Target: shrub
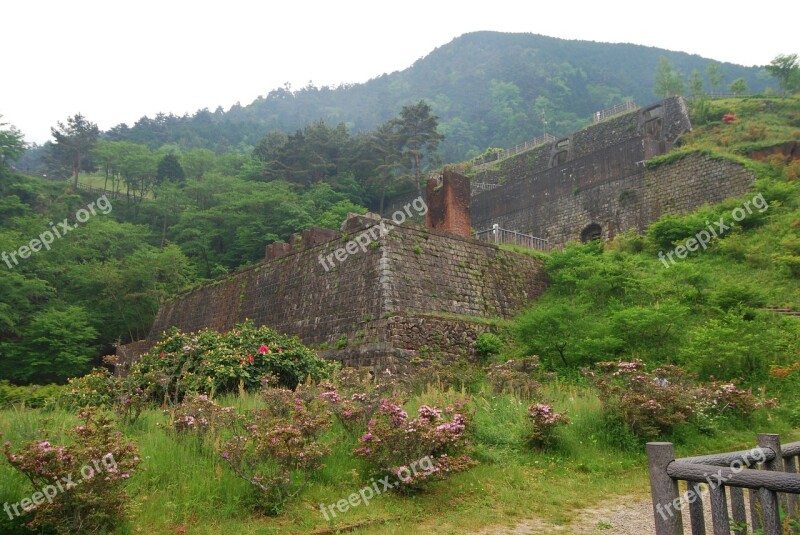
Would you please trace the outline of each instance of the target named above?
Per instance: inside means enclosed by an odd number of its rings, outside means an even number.
[[[10,384],[8,381],[0,381],[0,408],[23,404],[27,407],[32,408],[40,408],[46,406],[59,398],[65,387],[61,385],[49,384],[51,385],[41,385],[19,386]]]
[[[347,432],[354,436],[361,436],[367,429],[368,424],[375,412],[380,407],[382,398],[393,388],[394,382],[391,375],[382,374],[382,380],[373,381],[361,370],[349,368],[340,371],[336,377],[337,387],[329,383],[324,383],[320,386],[324,390],[318,397],[327,402],[327,406]]]
[[[204,395],[190,394],[183,399],[180,406],[171,411],[171,425],[178,434],[193,434],[201,437],[210,433],[218,436],[221,430],[232,428],[237,417],[234,407],[221,407]]]
[[[539,367],[538,358],[534,357],[529,357],[520,361],[510,360],[503,364],[490,366],[487,371],[487,379],[494,392],[499,393],[507,393],[515,395],[523,399],[529,399],[535,396],[541,385],[534,379],[532,375]]]
[[[123,520],[129,499],[123,487],[140,462],[136,446],[128,441],[116,430],[109,419],[90,411],[82,411],[83,424],[74,428],[70,433],[75,443],[68,446],[53,446],[46,436],[13,453],[9,442],[5,442],[5,455],[12,466],[26,476],[31,482],[35,491],[42,491],[46,488],[54,494],[52,501],[44,500],[38,505],[30,504],[25,510],[31,518],[27,525],[32,529],[66,534],[73,533],[97,533],[112,530]]]
[[[155,346],[138,361],[133,364],[129,375],[131,384],[143,389],[155,400],[176,403],[188,392],[199,392],[213,395],[238,390],[240,383],[245,389],[254,390],[260,388],[264,377],[272,375],[276,377],[281,386],[293,388],[308,378],[318,381],[328,376],[333,367],[299,342],[297,338],[282,335],[264,326],[256,328],[252,322],[248,321],[223,334],[207,329],[194,333],[184,333],[174,328]]]
[[[553,443],[555,432],[558,427],[569,424],[570,421],[565,412],[563,413],[556,412],[552,405],[548,404],[546,398],[543,401],[529,406],[527,415],[530,422],[530,429],[528,439],[529,443],[539,448],[545,448]]]
[[[586,372],[594,381],[605,409],[610,414],[618,414],[638,437],[650,439],[668,433],[677,426],[692,420],[703,423],[728,414],[746,419],[761,403],[753,395],[751,390],[741,390],[733,382],[715,382],[705,386],[699,385],[693,376],[674,365],[663,366],[650,372],[645,371],[643,363],[637,360],[630,362],[603,362],[596,365],[597,372]]]
[[[797,335],[788,322],[792,319],[748,312],[733,308],[721,318],[713,318],[689,331],[688,341],[679,352],[680,362],[685,364],[688,369],[705,381],[712,378],[726,380],[745,377],[749,382],[767,378],[769,364],[780,364],[785,355],[790,353],[796,345]]]
[[[503,340],[495,334],[491,333],[481,333],[478,337],[475,344],[475,349],[478,356],[481,361],[487,361],[492,357],[500,353],[503,346]]]
[[[322,459],[330,450],[319,442],[319,436],[330,426],[330,417],[315,391],[309,390],[297,394],[287,389],[265,389],[269,408],[249,411],[246,415],[235,420],[233,437],[222,446],[222,456],[235,474],[252,485],[257,490],[259,508],[270,514],[277,514],[286,502],[300,492],[306,485],[309,475],[320,467]]]
[[[400,490],[416,490],[435,479],[444,479],[451,473],[468,470],[477,463],[469,456],[470,444],[466,437],[471,422],[460,401],[454,406],[441,409],[424,405],[418,409],[418,416],[412,419],[402,408],[406,401],[394,396],[382,400],[381,406],[368,426],[368,431],[360,440],[362,445],[354,450],[355,454],[365,459],[376,474],[397,478]],[[424,471],[415,471],[416,463],[421,464],[427,464]]]
[[[69,379],[64,390],[57,400],[58,404],[68,409],[78,409],[87,407],[110,408],[114,404],[116,395],[120,387],[120,381],[112,375],[110,371],[104,368],[94,368],[91,372],[83,376]]]

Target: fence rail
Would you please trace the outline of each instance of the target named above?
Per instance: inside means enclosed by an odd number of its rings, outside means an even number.
[[[471,195],[473,196],[480,193],[492,190],[500,186],[500,184],[485,183],[477,182],[471,182]]]
[[[496,224],[492,229],[477,232],[472,236],[476,239],[497,245],[504,244],[512,244],[542,251],[549,252],[555,249],[559,249],[559,247],[544,239],[506,229],[502,229]]]
[[[705,535],[706,531],[701,483],[707,485],[709,490],[713,535],[730,535],[732,530],[736,533],[760,532],[766,535],[783,535],[781,510],[787,519],[797,519],[800,514],[800,476],[798,464],[800,457],[800,441],[781,446],[779,434],[758,434],[758,447],[749,450],[687,458],[675,459],[673,444],[663,442],[650,442],[647,447],[656,535],[684,535],[683,522],[680,509],[684,501],[689,504],[689,516],[692,535]],[[686,481],[687,491],[682,497],[679,493],[678,481]],[[749,516],[743,489],[747,489]],[[789,533],[797,533],[796,529],[790,529]]]
[[[623,103],[595,112],[592,117],[593,122],[599,122],[616,115],[618,115],[639,109],[638,105],[631,101],[625,101]]]
[[[495,153],[486,156],[482,158],[477,158],[473,160],[473,168],[477,171],[482,170],[490,165],[494,164],[541,145],[555,141],[555,137],[549,134],[545,134],[534,139],[518,145],[509,149],[505,149]]]

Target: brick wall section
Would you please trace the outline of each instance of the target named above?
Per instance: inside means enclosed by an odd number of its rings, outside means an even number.
[[[428,181],[426,191],[426,202],[428,209],[426,213],[426,227],[467,238],[471,235],[471,217],[470,212],[471,198],[469,178],[446,168],[440,178],[432,178]]]
[[[605,121],[574,134],[569,141],[569,158],[563,163],[542,171],[539,163],[528,166],[530,156],[525,153],[500,163],[501,169],[511,173],[505,185],[473,197],[472,213],[474,229],[485,230],[497,223],[500,227],[534,235],[558,244],[580,239],[583,231],[599,225],[603,239],[611,239],[619,232],[631,229],[641,231],[665,213],[686,213],[706,203],[714,203],[748,191],[754,179],[751,173],[735,162],[692,155],[675,162],[652,169],[645,169],[645,161],[671,149],[678,136],[691,128],[685,102],[679,98],[671,98],[660,103]],[[559,141],[550,148],[554,155]]]
[[[640,232],[665,213],[687,213],[707,203],[714,203],[749,191],[755,176],[740,164],[726,160],[716,160],[700,155],[690,155],[678,161],[651,169],[635,166],[626,174],[612,180],[593,184],[589,181],[581,181],[578,174],[574,182],[565,176],[556,181],[545,177],[500,188],[488,193],[503,197],[484,209],[482,203],[485,195],[476,196],[474,212],[490,214],[488,218],[476,224],[485,229],[497,222],[502,228],[516,229],[558,243],[579,240],[582,230],[593,223],[601,226],[603,238],[609,239],[621,231],[635,229]],[[544,180],[552,189],[545,189],[538,180]],[[503,213],[499,210],[499,206],[509,206]],[[576,184],[571,192],[567,190],[569,184]],[[560,189],[556,188],[560,184],[566,184]]]
[[[346,246],[345,237],[295,252],[199,288],[162,305],[148,337],[151,343],[173,325],[190,332],[206,327],[224,332],[246,318],[298,337],[306,344],[328,344],[333,347],[344,336],[350,347],[388,347],[408,349],[410,345],[441,345],[447,353],[466,340],[466,352],[482,327],[470,327],[469,317],[510,317],[546,290],[548,281],[541,262],[527,256],[503,251],[492,245],[409,224],[392,227],[383,237],[372,227],[375,244],[358,251],[326,271],[318,259]],[[459,315],[462,319],[404,320],[421,314],[439,313]],[[350,239],[370,230],[363,228],[349,234]],[[374,350],[371,357],[356,357],[382,359]]]

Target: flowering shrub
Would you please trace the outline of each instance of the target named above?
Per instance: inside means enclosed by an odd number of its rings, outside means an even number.
[[[210,432],[215,434],[224,429],[233,427],[236,417],[235,407],[221,407],[209,399],[207,395],[189,394],[183,400],[180,406],[171,412],[171,421],[173,429],[180,434],[193,434],[202,436]]]
[[[565,412],[563,413],[556,412],[552,405],[548,404],[546,399],[541,402],[529,406],[527,415],[531,425],[529,436],[529,442],[535,446],[541,448],[547,447],[553,442],[555,430],[560,426],[567,425],[570,421]]]
[[[601,362],[596,364],[599,373],[588,372],[589,377],[593,377],[603,403],[607,410],[618,413],[637,435],[644,438],[654,438],[693,418],[698,422],[707,422],[726,414],[747,417],[761,404],[749,390],[740,390],[732,382],[717,382],[704,386],[699,385],[691,375],[673,365],[660,367],[650,372],[645,371],[643,362],[637,360],[632,362]]]
[[[367,460],[374,471],[381,475],[396,476],[403,485],[399,488],[408,490],[417,489],[434,479],[444,479],[451,473],[467,470],[478,463],[469,456],[470,444],[466,437],[471,422],[460,401],[453,407],[447,407],[443,410],[425,405],[418,408],[418,417],[411,419],[402,407],[406,403],[395,395],[390,398],[383,399],[377,412],[368,425],[368,431],[360,440],[362,445],[354,450],[355,454]],[[424,458],[429,458],[430,469],[411,474],[408,465]]]
[[[311,396],[298,395],[287,389],[265,390],[268,400],[269,409],[254,410],[236,421],[234,436],[222,446],[222,456],[233,471],[240,477],[251,484],[259,492],[259,504],[267,513],[277,514],[285,502],[297,494],[305,486],[309,474],[320,467],[322,457],[329,453],[329,449],[319,443],[319,436],[330,426],[330,416],[324,409],[324,402]]]
[[[128,498],[123,487],[140,462],[136,446],[126,441],[120,432],[115,431],[111,421],[90,411],[82,411],[81,416],[83,423],[70,432],[75,444],[68,446],[55,446],[45,437],[12,454],[10,442],[5,442],[5,455],[12,466],[24,474],[31,482],[36,492],[50,486],[54,495],[51,500],[44,500],[38,505],[32,504],[25,510],[30,517],[28,524],[31,529],[59,533],[93,533],[106,532],[114,528],[124,517]]]
[[[262,385],[262,378],[273,374],[281,386],[293,388],[308,377],[317,380],[327,377],[333,366],[301,344],[296,337],[284,336],[264,326],[257,328],[249,321],[224,334],[207,329],[194,333],[184,333],[174,328],[141,359],[133,364],[129,375],[138,387],[149,391],[149,395],[159,401],[177,403],[187,392],[201,392],[213,395],[237,390],[241,384],[246,389],[259,389]]]
[[[320,387],[324,390],[318,397],[327,402],[328,408],[334,415],[348,433],[359,436],[366,432],[368,424],[381,404],[382,398],[390,392],[395,383],[391,373],[383,373],[374,381],[362,370],[347,368],[339,371],[335,378],[339,388],[330,383],[323,383]]]
[[[69,379],[65,389],[58,398],[58,403],[66,408],[73,409],[88,407],[111,407],[115,400],[115,395],[119,388],[119,380],[114,377],[109,370],[102,368],[94,368],[91,372],[81,377]]]
[[[494,391],[498,393],[509,393],[514,394],[524,399],[529,399],[535,396],[541,385],[532,378],[532,373],[538,369],[538,360],[534,357],[529,357],[518,361],[510,360],[503,364],[491,366],[487,367],[487,378]]]

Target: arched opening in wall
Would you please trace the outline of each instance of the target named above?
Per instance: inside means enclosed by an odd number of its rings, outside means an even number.
[[[554,152],[551,158],[550,167],[563,164],[567,161],[569,153],[570,141],[569,137],[559,140],[554,143]]]
[[[582,231],[580,235],[580,239],[582,243],[586,243],[594,240],[598,240],[602,238],[602,228],[599,224],[595,223],[591,223],[585,227]]]
[[[645,136],[655,139],[660,139],[662,130],[662,117],[656,117],[658,118],[651,119],[646,122],[644,126],[644,132]]]

